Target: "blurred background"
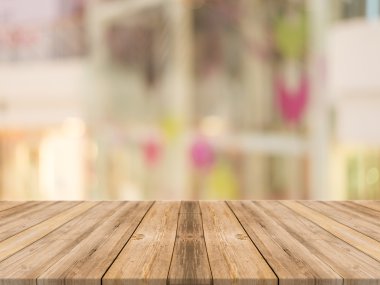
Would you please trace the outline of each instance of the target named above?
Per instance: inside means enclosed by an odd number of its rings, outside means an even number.
[[[0,199],[14,200],[87,199],[380,199],[380,0],[67,0],[0,0]]]

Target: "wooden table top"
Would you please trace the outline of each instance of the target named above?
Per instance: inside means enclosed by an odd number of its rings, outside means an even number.
[[[125,284],[241,284],[274,285],[335,284],[380,285],[380,201],[323,202],[311,201],[291,201],[163,202],[87,202],[0,202],[0,285],[27,285],[98,284],[108,285]]]

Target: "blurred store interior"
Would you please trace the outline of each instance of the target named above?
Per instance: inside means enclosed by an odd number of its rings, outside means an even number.
[[[380,0],[74,0],[0,0],[0,200],[66,200],[89,199],[97,200],[244,199],[380,199]]]

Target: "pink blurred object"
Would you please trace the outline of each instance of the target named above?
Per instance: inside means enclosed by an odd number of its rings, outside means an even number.
[[[143,145],[143,149],[146,163],[150,166],[152,166],[156,165],[159,159],[161,152],[161,146],[157,139],[149,138]]]
[[[203,137],[199,137],[195,139],[191,148],[191,155],[194,166],[198,168],[203,169],[211,167],[213,165],[215,158],[214,150],[213,149],[209,142]]]
[[[297,89],[291,89],[287,86],[286,82],[282,76],[278,77],[275,83],[275,89],[278,97],[278,101],[280,109],[285,120],[290,123],[295,123],[299,122],[305,110],[306,105],[308,100],[309,92],[309,86],[307,78],[304,74],[300,80],[299,85]]]

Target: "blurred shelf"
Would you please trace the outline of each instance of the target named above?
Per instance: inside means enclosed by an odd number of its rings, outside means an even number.
[[[128,0],[130,1],[114,0],[116,1],[97,2],[93,7],[91,11],[95,17],[96,21],[107,22],[120,19],[120,18],[125,17],[129,15],[135,14],[146,9],[152,8],[163,4],[168,3],[168,1],[162,0]]]
[[[254,132],[252,133],[242,133],[234,135],[204,136],[204,137],[217,151],[225,151],[233,149],[246,153],[252,153],[257,152],[266,155],[280,155],[301,156],[307,154],[310,148],[309,139],[305,136],[297,134],[285,133]],[[155,137],[162,141],[164,140],[164,136],[159,130],[151,131],[153,130],[135,129],[126,132],[126,134],[122,136],[118,136],[118,141],[122,141],[125,143],[133,143],[139,145],[152,138],[152,134],[155,134]],[[191,132],[187,134],[184,134],[187,144],[191,144],[195,138],[199,137],[199,134]],[[108,134],[112,138],[112,132]]]
[[[4,63],[0,64],[0,105],[0,127],[5,128],[24,127],[22,128],[39,127],[43,127],[56,124],[61,122],[68,117],[79,116],[82,114],[81,108],[82,100],[81,95],[85,87],[86,69],[86,63],[84,59],[75,58],[75,59],[40,61],[14,62]]]
[[[222,139],[216,139],[212,140],[216,147],[220,149],[233,148],[239,146],[239,150],[250,153],[253,152],[257,152],[262,154],[281,155],[304,155],[309,148],[309,144],[307,139],[299,135],[288,134],[266,133],[252,133],[248,134],[243,134],[232,136],[227,137]]]

